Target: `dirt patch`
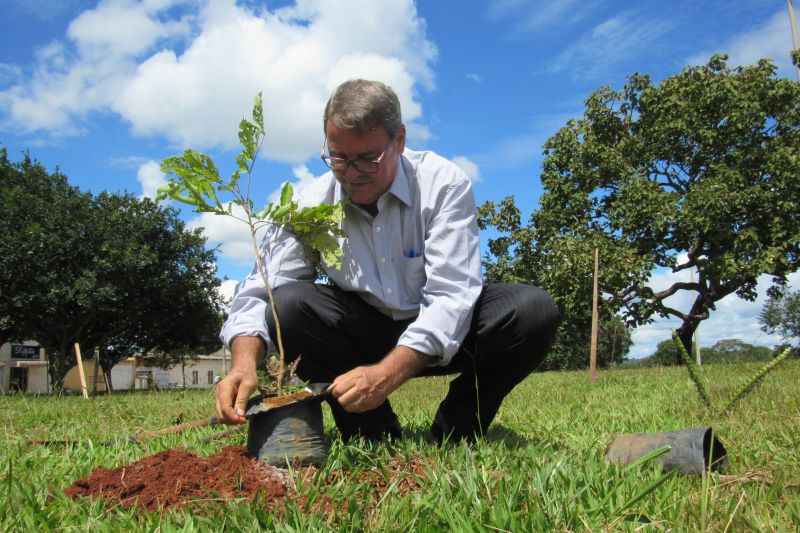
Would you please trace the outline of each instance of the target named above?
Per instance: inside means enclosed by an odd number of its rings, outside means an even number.
[[[297,392],[278,396],[266,397],[262,402],[266,409],[270,409],[279,407],[293,403],[299,400],[311,397],[313,394],[307,391],[299,391]]]
[[[64,493],[75,499],[81,496],[101,499],[126,508],[137,507],[151,511],[188,506],[213,500],[224,501],[240,498],[253,501],[257,496],[258,504],[280,512],[288,501],[294,502],[299,508],[309,512],[329,514],[347,508],[348,502],[337,502],[335,495],[322,494],[310,501],[301,493],[294,490],[294,486],[333,486],[342,482],[366,485],[370,495],[364,505],[369,508],[380,500],[390,488],[397,496],[419,491],[426,476],[424,460],[417,458],[392,458],[387,464],[353,472],[335,469],[320,480],[317,467],[297,468],[295,480],[290,480],[284,471],[250,457],[243,446],[229,446],[211,457],[200,457],[184,450],[168,450],[142,459],[130,465],[115,469],[97,468],[88,477],[74,482]]]
[[[248,456],[243,446],[229,446],[211,457],[200,457],[184,450],[168,450],[142,459],[130,465],[115,469],[97,468],[88,477],[77,481],[64,492],[71,497],[85,496],[103,499],[127,508],[135,506],[149,510],[183,506],[192,502],[241,498],[252,499],[259,493],[266,501],[284,498],[286,491],[286,476],[282,471]]]
[[[333,486],[341,482],[360,484],[368,486],[368,494],[364,504],[364,511],[371,510],[386,494],[390,486],[394,496],[403,496],[420,490],[427,475],[425,471],[426,462],[417,457],[406,459],[394,457],[385,465],[355,472],[335,470],[328,474],[321,483],[324,486]],[[311,503],[302,493],[292,494],[292,499],[303,511],[332,516],[338,514],[346,515],[351,504],[349,498],[342,499],[326,494],[316,497]],[[297,484],[302,486],[307,484],[312,485],[319,483],[314,481],[318,475],[319,469],[313,465],[297,470]]]

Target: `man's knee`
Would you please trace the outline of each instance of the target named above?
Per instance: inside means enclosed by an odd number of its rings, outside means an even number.
[[[529,371],[533,371],[544,359],[555,340],[557,331],[561,321],[561,312],[552,297],[544,290],[538,287],[529,285],[519,285],[516,293],[518,325],[521,337],[525,339],[524,357],[527,361]]]
[[[542,339],[550,339],[551,342],[561,321],[561,312],[552,297],[544,290],[538,287],[529,285],[521,285],[517,294],[518,304],[518,311],[522,328],[532,336]]]

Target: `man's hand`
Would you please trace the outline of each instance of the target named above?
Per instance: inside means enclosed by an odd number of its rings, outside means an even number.
[[[356,413],[365,412],[379,407],[393,391],[416,374],[427,365],[426,357],[418,352],[405,346],[397,346],[382,360],[378,364],[357,367],[337,377],[332,384],[330,390],[333,396],[346,411]]]
[[[263,341],[258,337],[236,337],[232,344],[232,367],[224,379],[217,384],[215,392],[217,417],[225,424],[243,424],[246,420],[244,416],[247,401],[252,393],[257,387],[256,365],[259,357],[263,355],[264,349]]]

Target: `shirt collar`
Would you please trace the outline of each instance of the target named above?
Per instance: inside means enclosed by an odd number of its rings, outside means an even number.
[[[401,201],[407,206],[411,206],[410,191],[408,181],[408,177],[405,170],[405,156],[401,154],[401,157],[399,158],[397,172],[394,180],[388,191]]]

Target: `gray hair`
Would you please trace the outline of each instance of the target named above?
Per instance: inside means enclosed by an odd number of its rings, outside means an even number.
[[[390,137],[393,139],[402,125],[402,120],[399,100],[395,92],[387,85],[380,82],[361,79],[353,79],[340,84],[336,89],[326,104],[323,123],[324,131],[327,131],[327,125],[330,120],[336,127],[348,130],[355,130],[361,133],[366,133],[382,126]]]

